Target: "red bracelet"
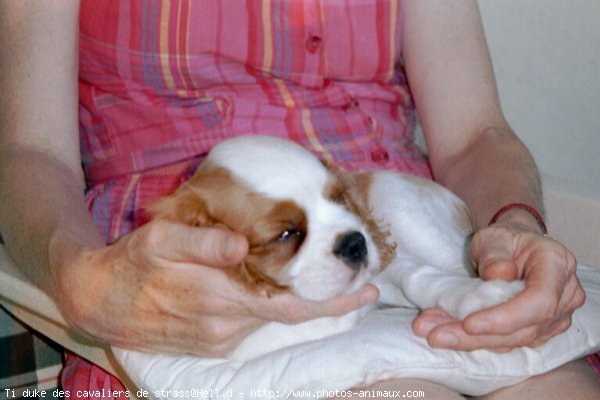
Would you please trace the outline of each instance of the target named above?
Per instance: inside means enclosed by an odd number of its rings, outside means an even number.
[[[548,235],[547,227],[541,215],[537,211],[536,209],[526,204],[520,203],[512,203],[503,207],[496,212],[491,219],[488,226],[490,226],[497,222],[501,215],[512,209],[516,208],[524,210],[530,213],[537,221],[541,229],[544,236]]]

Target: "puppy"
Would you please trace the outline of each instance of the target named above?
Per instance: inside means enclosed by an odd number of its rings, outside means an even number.
[[[190,181],[181,186],[174,194],[160,199],[147,208],[153,217],[201,227],[222,227],[245,235],[249,244],[249,254],[241,264],[226,271],[231,279],[239,281],[252,290],[267,296],[283,291],[290,291],[303,298],[320,301],[353,291],[371,281],[380,288],[382,302],[391,305],[423,308],[441,306],[452,315],[461,319],[477,310],[506,301],[524,288],[521,282],[482,281],[476,278],[466,258],[466,248],[472,229],[466,207],[456,196],[433,182],[393,172],[374,172],[350,174],[328,168],[311,153],[293,142],[272,137],[244,136],[223,142],[213,148]],[[246,338],[228,357],[242,361],[294,344],[317,339],[350,329],[365,311],[358,310],[341,317],[319,319],[292,326],[279,323],[269,323]]]

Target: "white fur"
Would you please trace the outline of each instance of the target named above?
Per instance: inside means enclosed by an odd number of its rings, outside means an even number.
[[[373,173],[369,196],[369,202],[375,217],[389,224],[391,235],[390,240],[397,244],[397,254],[393,263],[373,280],[381,290],[381,302],[397,306],[415,306],[421,309],[436,306],[441,307],[454,317],[462,319],[474,312],[505,302],[524,289],[524,282],[483,281],[476,277],[467,257],[467,250],[470,228],[457,223],[457,210],[466,210],[466,205],[452,193],[434,182],[394,172],[381,172]]]
[[[342,205],[325,198],[325,186],[332,178],[329,172],[316,157],[295,143],[271,137],[255,136],[242,136],[222,143],[214,147],[208,158],[212,163],[227,169],[235,176],[255,191],[273,199],[292,200],[304,210],[308,219],[308,233],[298,253],[284,270],[279,278],[282,283],[289,285],[296,294],[310,300],[325,300],[345,292],[352,291],[365,284],[380,268],[378,252],[363,222]],[[368,258],[366,267],[361,269],[358,275],[333,254],[334,244],[339,235],[353,231],[361,232],[367,240]]]
[[[523,289],[523,282],[485,282],[475,277],[466,259],[465,252],[470,231],[468,227],[458,223],[457,214],[466,207],[456,196],[435,183],[393,172],[374,172],[367,199],[376,218],[388,224],[391,234],[389,240],[396,244],[397,255],[391,264],[372,280],[380,289],[382,302],[393,305],[423,308],[440,306],[452,315],[461,319],[474,312],[506,301]],[[308,234],[299,251],[282,273],[281,279],[299,296],[314,300],[323,300],[357,289],[371,279],[380,269],[380,260],[376,247],[363,222],[343,206],[324,197],[326,183],[333,177],[314,155],[293,142],[271,137],[245,136],[223,142],[212,150],[209,156],[211,162],[225,168],[255,191],[274,199],[292,200],[305,210],[308,220]],[[250,335],[230,356],[235,359],[246,360],[277,349],[326,336],[349,329],[356,323],[361,312],[354,312],[340,318],[324,318],[292,326],[272,322]],[[333,254],[334,241],[339,234],[350,231],[361,231],[367,240],[368,256],[367,266],[357,274]]]

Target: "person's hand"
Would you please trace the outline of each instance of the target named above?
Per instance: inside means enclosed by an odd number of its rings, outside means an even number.
[[[524,229],[494,226],[480,230],[474,235],[470,249],[471,260],[482,279],[525,280],[526,289],[508,302],[470,315],[463,321],[454,320],[440,308],[425,309],[413,323],[413,330],[418,336],[426,337],[431,346],[461,350],[489,349],[498,352],[505,352],[517,347],[525,346],[536,347],[569,328],[573,312],[585,302],[585,294],[576,276],[576,260],[572,253],[559,242]]]
[[[244,337],[267,321],[274,320],[293,324],[320,317],[340,315],[377,300],[379,294],[375,286],[369,285],[354,293],[323,302],[306,301],[288,293],[275,294],[269,297],[251,293],[243,286],[227,278],[223,268],[237,264],[246,256],[248,246],[244,237],[222,229],[195,228],[163,221],[153,221],[121,239],[111,246],[82,252],[79,257],[61,268],[59,277],[60,303],[67,319],[86,333],[116,346],[141,350],[174,353],[187,353],[205,356],[221,356],[236,347]]]

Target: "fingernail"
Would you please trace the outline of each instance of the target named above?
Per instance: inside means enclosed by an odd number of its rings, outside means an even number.
[[[242,241],[240,237],[236,235],[228,235],[224,241],[222,247],[222,254],[227,261],[238,258],[243,248],[245,249],[246,245]]]
[[[435,328],[440,325],[434,322],[428,321],[426,322],[421,322],[421,323],[417,325],[418,329],[418,332],[415,332],[423,336],[425,336],[429,334]]]
[[[445,347],[451,347],[455,346],[458,342],[458,340],[456,336],[452,333],[448,332],[444,332],[442,333],[441,333],[437,336],[435,341],[438,346]]]

